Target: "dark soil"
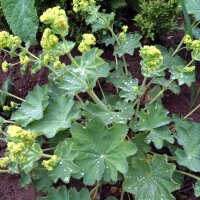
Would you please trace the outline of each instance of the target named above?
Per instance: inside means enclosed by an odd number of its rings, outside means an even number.
[[[37,84],[41,85],[47,83],[48,79],[48,70],[44,68],[39,72],[37,74],[33,75],[27,72],[24,76],[21,75],[19,69],[20,66],[15,66],[14,68],[10,69],[8,73],[2,73],[0,68],[0,87],[7,77],[8,77],[12,80],[13,84],[11,88],[11,92],[16,95],[23,98],[27,95],[29,91],[33,90],[34,86]],[[0,174],[0,200],[35,200],[37,196],[37,193],[31,185],[26,189],[21,189],[19,179],[21,178],[17,175],[12,175]],[[183,116],[189,112],[189,108],[191,100],[191,94],[190,89],[186,86],[182,86],[180,95],[176,95],[170,92],[166,92],[163,101],[164,106],[169,110],[170,114],[176,113]],[[137,50],[134,56],[127,56],[127,62],[129,66],[129,70],[133,77],[138,77],[141,83],[143,78],[141,74],[140,67],[140,58]],[[194,180],[187,178],[184,183],[181,190],[176,194],[177,200],[193,200],[198,199],[192,196],[192,191],[191,187]],[[169,48],[177,45],[182,38],[183,33],[179,31],[175,31],[167,37],[159,41],[159,43]],[[109,185],[103,186],[101,197],[101,199],[105,199],[108,195],[114,195],[119,198],[120,191],[120,187],[121,183],[113,186]],[[101,82],[102,86],[105,91],[114,92],[114,88],[110,85],[106,84],[103,79]],[[107,60],[113,60],[112,49],[107,49],[103,56]],[[200,109],[189,118],[193,121],[197,121],[200,122]],[[0,63],[6,59],[11,62],[17,62],[17,59],[9,59],[4,55],[0,55]],[[76,186],[77,189],[81,189],[82,185],[81,183],[73,180],[70,184],[72,186]],[[3,153],[5,148],[5,144],[0,143],[0,157]],[[36,56],[40,51],[39,47],[35,47],[32,51]],[[185,52],[181,52],[181,56],[187,59],[187,55]],[[200,85],[199,78],[197,78],[196,85],[198,89]],[[196,104],[200,104],[200,98],[197,98]],[[200,77],[200,71],[197,71],[197,76]],[[67,62],[69,61],[65,58],[62,60]],[[125,199],[129,199],[125,195]],[[78,52],[74,52],[75,54]]]

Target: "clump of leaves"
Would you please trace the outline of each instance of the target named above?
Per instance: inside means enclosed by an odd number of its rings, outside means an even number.
[[[172,30],[175,26],[177,22],[178,15],[180,12],[180,10],[178,6],[178,0],[140,0],[139,4],[140,6],[140,12],[136,16],[134,19],[141,32],[145,37],[150,38],[153,40],[155,36],[164,35]]]
[[[44,31],[41,42],[42,49],[41,54],[37,56],[31,53],[27,44],[23,46],[19,38],[10,34],[6,31],[0,32],[0,49],[11,56],[19,57],[22,72],[28,70],[34,74],[43,67],[49,68],[49,82],[43,86],[37,86],[23,99],[9,93],[8,88],[4,86],[1,91],[3,104],[7,96],[16,98],[22,102],[19,108],[12,114],[10,120],[0,118],[0,124],[2,128],[1,140],[7,143],[6,153],[0,158],[0,173],[21,174],[21,182],[23,187],[32,182],[38,191],[44,191],[47,196],[38,198],[38,200],[69,199],[85,200],[96,199],[98,193],[101,197],[101,188],[103,184],[122,183],[121,200],[126,192],[137,200],[171,200],[175,199],[172,193],[180,188],[180,183],[175,183],[177,172],[182,176],[189,176],[197,180],[194,189],[195,196],[199,196],[200,177],[196,176],[192,172],[200,172],[200,152],[198,134],[200,124],[187,121],[188,117],[198,109],[199,105],[183,117],[170,117],[168,112],[163,106],[161,101],[165,91],[169,90],[176,94],[180,93],[180,86],[185,84],[189,86],[195,81],[195,66],[191,66],[194,61],[199,60],[200,46],[200,40],[193,40],[188,35],[184,37],[181,43],[173,53],[162,46],[142,46],[140,42],[141,36],[137,34],[128,33],[128,27],[124,25],[121,32],[117,34],[113,31],[113,26],[115,15],[100,12],[94,1],[89,0],[87,6],[78,4],[74,8],[85,14],[87,23],[95,33],[104,30],[108,32],[106,43],[113,45],[116,62],[107,62],[101,57],[103,50],[95,47],[96,39],[92,33],[85,33],[80,44],[67,40],[66,37],[69,33],[68,19],[65,12],[59,7],[51,8],[44,12],[40,19],[47,27]],[[139,52],[141,57],[141,72],[144,77],[142,84],[139,84],[139,80],[132,77],[128,69],[125,55],[134,56],[135,48],[140,48]],[[64,184],[69,183],[72,178],[82,179],[85,186],[92,186],[93,188],[90,192],[84,188],[79,192],[73,188],[67,189]],[[116,89],[116,94],[104,93],[98,80],[100,78],[104,78],[106,82],[112,84]],[[191,54],[192,60],[188,63],[176,54],[185,43]],[[3,62],[2,68],[5,73],[16,63]],[[94,91],[95,85],[99,85],[102,95],[101,99]],[[78,56],[73,57],[71,52],[77,45],[80,52]],[[91,101],[80,98],[80,93],[86,93],[91,97]],[[60,58],[65,55],[69,58],[69,64],[63,63]],[[141,101],[145,96],[148,101],[142,109]],[[60,188],[53,188],[59,180],[63,184]],[[162,148],[168,149],[167,153],[163,153]],[[165,75],[165,71],[169,73],[169,79]],[[117,199],[112,196],[107,199]]]

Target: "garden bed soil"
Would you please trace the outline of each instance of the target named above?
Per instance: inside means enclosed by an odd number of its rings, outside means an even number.
[[[27,72],[24,76],[20,75],[19,66],[16,66],[7,73],[3,73],[0,68],[0,87],[8,76],[12,81],[11,92],[17,96],[25,98],[29,91],[33,90],[36,84],[41,85],[47,83],[48,79],[48,70],[44,68],[36,74],[32,75]],[[38,194],[31,184],[27,189],[21,188],[20,183],[20,179],[19,175],[14,175],[0,174],[0,200],[36,200]],[[191,95],[190,90],[187,86],[182,86],[180,95],[176,95],[170,92],[166,92],[163,99],[163,103],[166,108],[171,114],[175,113],[184,116],[189,112],[189,108],[191,99]],[[191,178],[186,178],[182,187],[182,189],[175,193],[176,199],[181,200],[194,200],[198,199],[193,196],[193,192],[191,188],[193,181]],[[143,78],[141,74],[140,67],[140,59],[138,51],[136,51],[134,56],[127,56],[127,62],[129,66],[129,70],[133,77],[138,77],[141,83]],[[172,47],[177,45],[182,38],[183,33],[179,31],[176,31],[158,43],[167,47]],[[113,195],[119,198],[120,192],[120,187],[121,183],[115,186],[107,185],[103,186],[101,197],[101,199],[105,199],[108,195]],[[101,82],[102,86],[105,91],[114,92],[114,87],[106,83],[102,80]],[[200,122],[200,109],[190,116],[190,120]],[[103,56],[107,60],[112,60],[112,49],[107,49]],[[69,184],[79,189],[82,187],[82,183],[74,180]],[[200,84],[200,70],[197,70],[197,75],[196,88],[199,88]],[[2,155],[5,149],[5,144],[1,142],[0,145],[0,156]],[[39,47],[35,47],[32,51],[35,55],[39,55],[40,51]],[[6,55],[0,54],[0,63],[7,59]],[[187,59],[187,55],[183,52],[181,52],[181,56]],[[9,62],[17,62],[17,59],[13,58],[14,59],[8,59]],[[200,104],[200,97],[196,100],[196,104]],[[65,58],[62,59],[67,62],[69,61]],[[129,198],[125,196],[124,200]],[[74,54],[78,54],[75,51]]]

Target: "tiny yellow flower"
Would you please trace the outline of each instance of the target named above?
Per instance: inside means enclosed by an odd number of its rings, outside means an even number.
[[[139,87],[137,86],[133,86],[133,90],[135,93],[139,92]]]
[[[119,35],[119,38],[123,41],[125,42],[126,40],[126,34],[123,32],[122,31]]]
[[[57,36],[53,34],[51,29],[47,28],[46,28],[43,34],[41,42],[41,45],[43,49],[49,50],[55,47],[59,40]]]
[[[2,66],[2,70],[4,73],[8,72],[9,64],[7,61],[5,61],[3,62],[1,68]]]
[[[53,64],[54,68],[59,69],[62,65],[63,64],[59,61],[55,61]]]
[[[30,61],[30,58],[27,56],[23,56],[21,55],[19,56],[21,65],[27,66]]]
[[[10,105],[12,108],[15,107],[15,102],[11,101],[10,104]]]
[[[122,29],[124,33],[127,33],[128,29],[128,27],[129,26],[126,25],[122,26]]]
[[[10,158],[8,157],[2,157],[4,158],[0,158],[0,168],[4,168],[7,167],[10,161]]]
[[[10,107],[8,106],[3,106],[3,111],[10,111]]]
[[[90,46],[91,45],[95,45],[96,43],[96,39],[93,34],[83,34],[83,40],[85,43],[85,44]]]
[[[54,166],[56,165],[58,161],[58,157],[55,155],[54,155],[48,160],[41,161],[43,162],[41,164],[49,171],[53,171]]]

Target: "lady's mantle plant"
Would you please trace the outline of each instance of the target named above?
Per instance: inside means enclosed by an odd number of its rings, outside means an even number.
[[[200,172],[200,153],[198,132],[200,124],[186,120],[199,106],[183,117],[169,116],[167,111],[162,105],[161,99],[165,91],[169,90],[176,94],[180,92],[180,86],[184,84],[190,86],[195,80],[193,61],[199,59],[200,47],[198,39],[194,41],[186,35],[181,43],[185,43],[187,49],[192,50],[192,61],[187,64],[182,58],[176,55],[182,45],[180,45],[173,53],[161,46],[141,46],[140,40],[142,36],[135,34],[127,33],[128,27],[124,25],[121,33],[115,34],[113,28],[114,14],[101,13],[93,1],[80,1],[87,3],[87,10],[83,4],[74,2],[74,8],[76,12],[82,12],[87,16],[86,22],[91,25],[94,33],[103,30],[107,31],[106,44],[113,44],[114,50],[115,62],[108,63],[101,56],[103,51],[95,46],[96,39],[93,33],[85,33],[81,42],[78,46],[81,55],[73,57],[71,52],[77,44],[64,38],[68,35],[68,21],[65,12],[58,7],[48,9],[40,18],[41,22],[49,26],[44,31],[41,41],[42,51],[38,57],[30,53],[28,44],[23,46],[20,39],[4,31],[0,33],[0,49],[13,57],[19,57],[22,72],[28,69],[34,74],[43,67],[49,68],[49,83],[43,86],[37,86],[23,99],[9,93],[7,87],[3,87],[1,91],[1,99],[10,96],[22,101],[21,105],[13,112],[10,121],[0,117],[2,128],[2,134],[0,140],[7,142],[7,148],[5,154],[0,160],[1,173],[20,173],[23,187],[32,182],[37,189],[46,192],[48,196],[37,199],[80,199],[84,200],[95,199],[103,184],[112,184],[118,182],[122,183],[121,200],[126,192],[137,200],[162,200],[175,199],[171,193],[179,189],[181,184],[176,177],[178,174],[190,176],[197,180],[194,187],[195,195],[200,196],[199,186],[200,178],[192,172]],[[136,47],[140,47],[141,67],[144,79],[141,85],[138,79],[133,79],[128,70],[125,54],[133,55]],[[82,179],[85,185],[93,186],[93,190],[82,189],[79,193],[74,189],[67,189],[63,186],[56,189],[52,185],[61,179],[65,183],[69,183],[71,178]],[[115,86],[116,94],[104,93],[98,80],[101,77],[105,78],[106,82]],[[2,69],[5,73],[15,64],[5,61],[2,65]],[[71,62],[67,65],[59,60],[62,55],[67,55]],[[102,99],[93,91],[96,84],[100,88]],[[155,153],[164,147],[168,149],[169,154]],[[91,101],[86,100],[81,98],[80,93],[87,93]],[[141,102],[145,96],[148,102],[142,107]],[[169,79],[165,79],[165,70],[170,73]],[[179,146],[175,145],[177,140]],[[190,169],[192,173],[187,173]]]

